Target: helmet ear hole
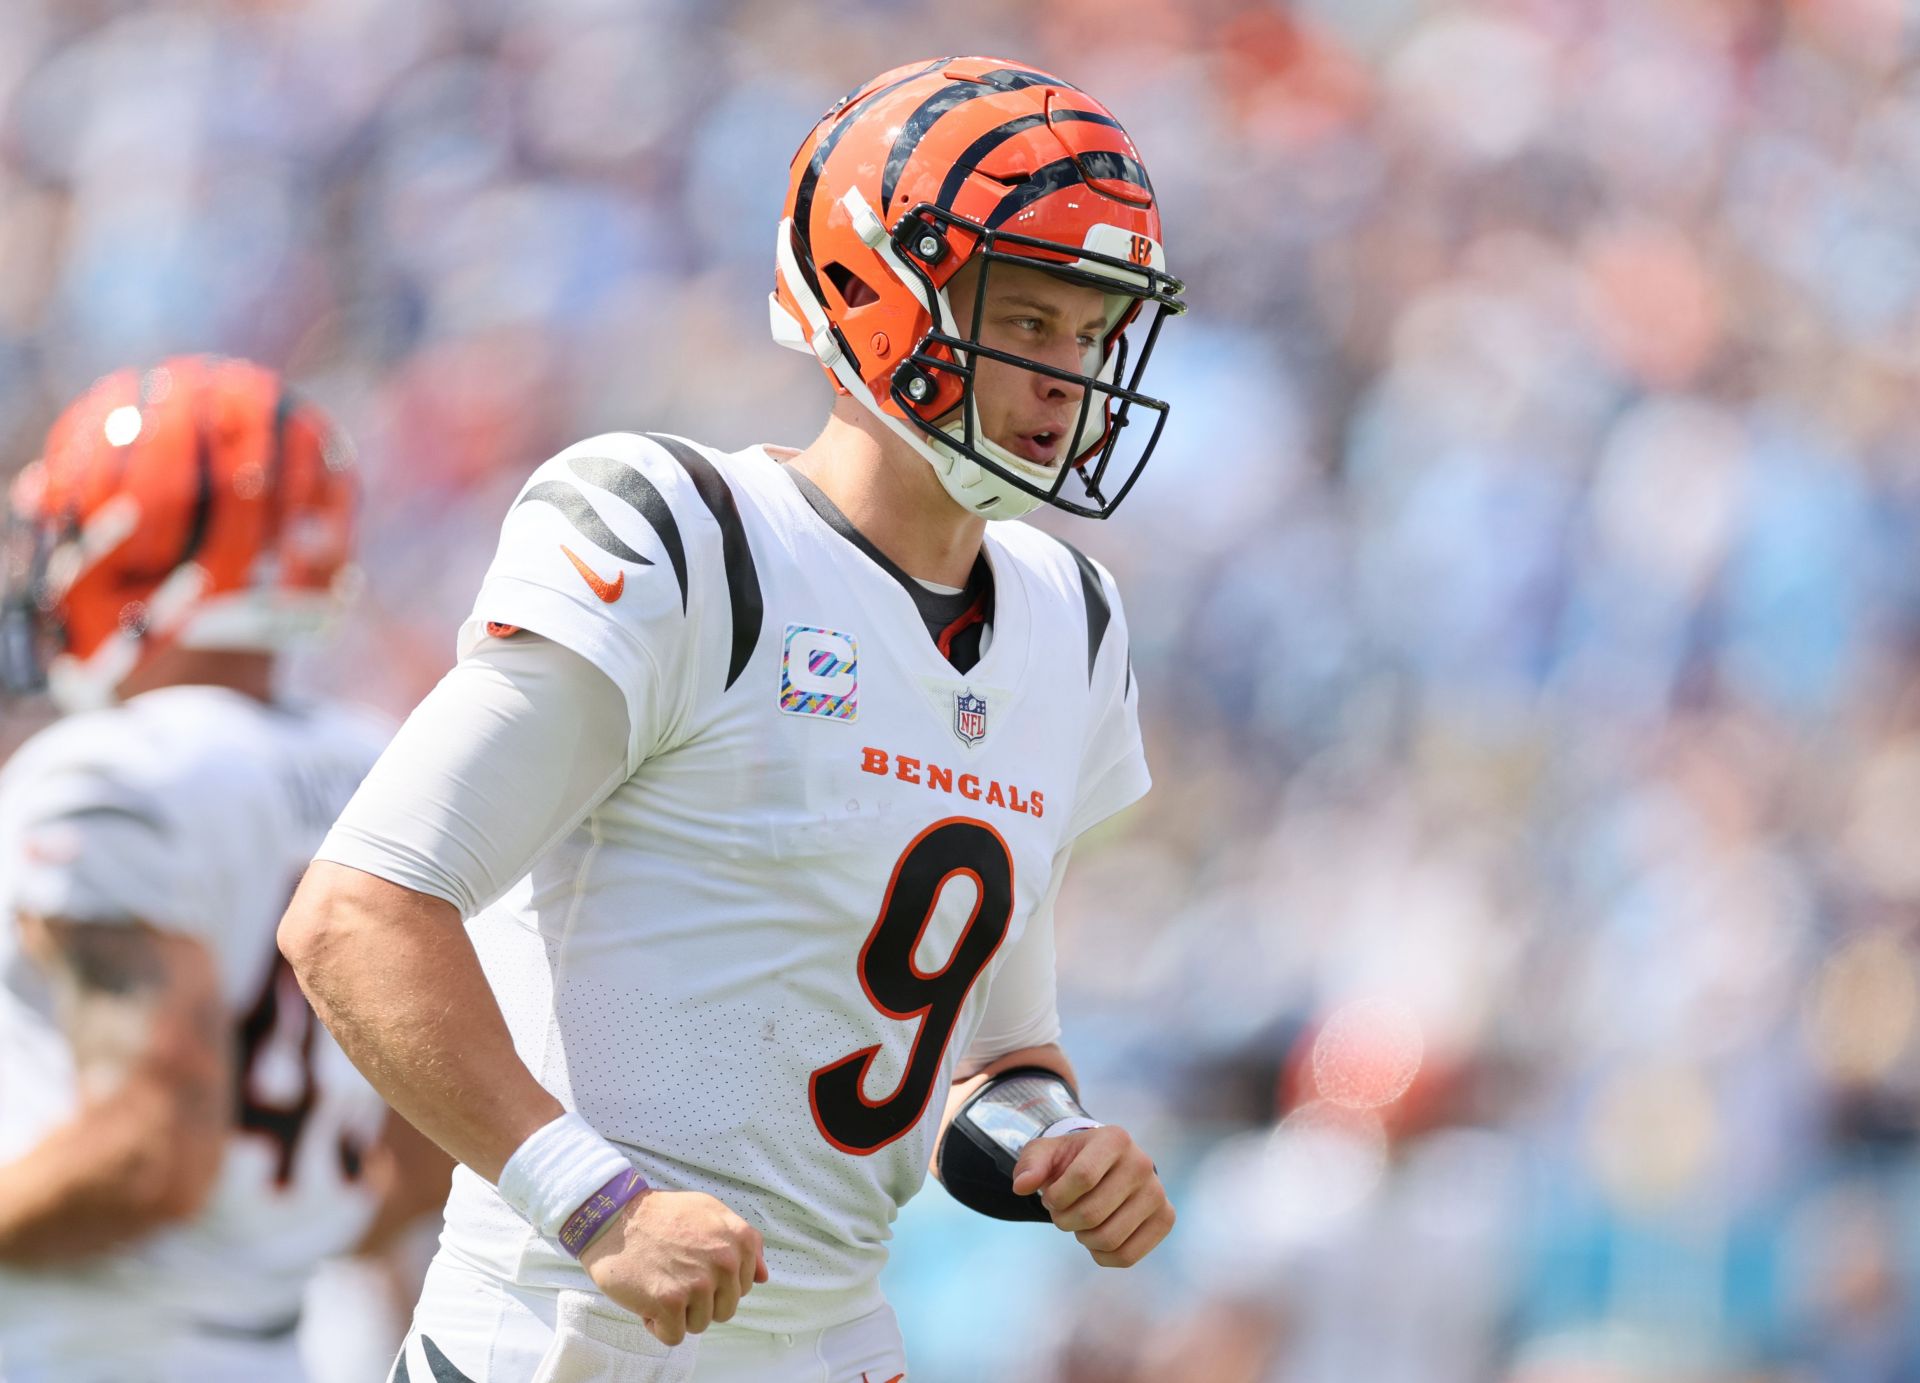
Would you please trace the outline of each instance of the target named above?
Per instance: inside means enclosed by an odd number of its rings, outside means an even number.
[[[822,271],[824,275],[832,284],[848,310],[856,309],[879,300],[881,294],[845,265],[837,261],[827,264]]]

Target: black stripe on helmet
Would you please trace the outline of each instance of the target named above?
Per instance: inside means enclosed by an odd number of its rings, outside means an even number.
[[[950,211],[966,179],[991,152],[1016,135],[1043,123],[1068,121],[1091,122],[1120,130],[1119,122],[1111,117],[1091,111],[1052,111],[1049,115],[1033,114],[1019,117],[983,134],[964,150],[948,173],[941,187],[936,205]]]
[[[630,547],[611,530],[583,494],[573,485],[559,481],[546,481],[530,487],[513,507],[532,502],[542,502],[554,506],[582,536],[611,555],[625,561],[641,565],[653,565],[652,561]]]
[[[686,559],[682,537],[672,510],[657,488],[638,470],[613,458],[581,456],[570,459],[570,467],[580,477],[614,495],[634,508],[648,521],[665,549],[679,585],[683,612],[687,609],[688,585]]]
[[[196,453],[197,485],[194,511],[191,516],[187,535],[175,567],[183,566],[194,559],[204,544],[210,524],[214,499],[214,488],[210,430],[203,415],[196,419],[195,449]]]
[[[1070,85],[1050,76],[1026,70],[1009,68],[990,71],[972,79],[957,80],[928,97],[904,122],[891,148],[883,175],[880,204],[882,215],[891,203],[900,178],[917,145],[942,116],[974,99],[1039,86],[1052,86],[1075,91]]]
[[[275,541],[281,536],[277,530],[284,527],[285,510],[283,493],[289,431],[298,402],[294,393],[283,384],[276,399],[271,427],[273,439],[263,488],[264,504],[276,527]]]
[[[840,140],[858,117],[856,112],[879,97],[945,66],[953,58],[943,57],[934,60],[904,77],[874,90],[841,110],[836,124],[818,144],[796,190],[793,220],[802,266],[816,297],[820,297],[817,278],[813,274],[809,226],[818,183],[827,160]]]
[[[764,614],[763,596],[739,508],[724,478],[706,457],[684,440],[661,434],[645,434],[670,453],[681,466],[719,526],[732,623],[731,650],[725,688],[729,690],[747,666],[759,638]]]
[[[1093,151],[1047,165],[1038,170],[1024,183],[1010,190],[985,221],[986,229],[995,229],[1030,205],[1055,192],[1096,178],[1130,182],[1152,192],[1144,169],[1133,159],[1114,151]]]

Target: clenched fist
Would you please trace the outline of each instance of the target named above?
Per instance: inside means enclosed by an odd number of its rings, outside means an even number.
[[[611,1301],[640,1316],[647,1329],[665,1345],[675,1346],[714,1323],[729,1320],[753,1284],[768,1281],[761,1234],[716,1198],[699,1192],[671,1192],[649,1189],[636,1198],[583,1252],[580,1260],[596,1285]]]
[[[1169,1234],[1175,1222],[1175,1213],[1151,1160],[1122,1128],[1106,1126],[1031,1141],[1022,1151],[1014,1170],[1013,1189],[1020,1196],[1038,1191],[1056,1227],[1073,1233],[1101,1267],[1129,1267],[1141,1260]]]

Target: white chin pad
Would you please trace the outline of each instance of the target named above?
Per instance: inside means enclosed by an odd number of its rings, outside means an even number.
[[[1022,490],[958,452],[951,452],[948,466],[935,468],[949,494],[965,508],[989,518],[1015,518],[1030,512],[1045,501]],[[975,449],[999,465],[1045,489],[1051,487],[1057,473],[1054,469],[1028,462],[986,437],[975,409],[974,426]],[[965,427],[958,410],[948,421],[939,425],[939,430],[959,443],[964,441]]]

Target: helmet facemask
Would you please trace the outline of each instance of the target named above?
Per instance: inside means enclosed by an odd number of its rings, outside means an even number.
[[[0,702],[35,695],[46,690],[48,663],[61,646],[62,638],[49,593],[48,569],[54,544],[46,527],[10,510],[0,528]]]
[[[1152,268],[1091,250],[978,226],[924,204],[903,220],[892,236],[898,255],[890,257],[916,274],[933,326],[891,376],[890,397],[903,416],[933,445],[952,457],[941,476],[963,505],[988,517],[1015,517],[1044,503],[1086,517],[1106,518],[1132,488],[1161,435],[1169,405],[1140,391],[1141,380],[1166,316],[1184,312],[1179,281]],[[982,334],[996,265],[1025,267],[1104,294],[1108,304],[1105,327],[1091,369],[1069,370],[982,343]],[[1081,393],[1075,419],[1063,439],[1057,460],[1027,461],[981,431],[977,392],[981,359],[1072,385]],[[955,322],[946,289],[936,286],[929,269],[961,235],[977,243],[966,263],[980,265],[971,312],[965,325]],[[1142,335],[1138,352],[1129,348],[1135,331]]]

